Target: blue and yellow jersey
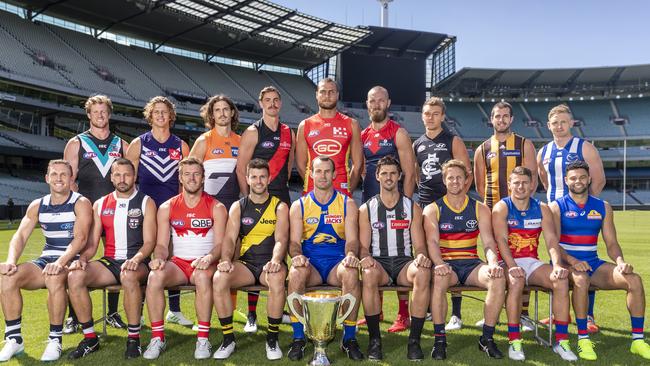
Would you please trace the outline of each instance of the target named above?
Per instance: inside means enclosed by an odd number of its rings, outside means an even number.
[[[303,227],[302,244],[303,254],[309,258],[330,257],[339,257],[343,258],[345,254],[345,224],[347,196],[335,190],[329,202],[322,204],[315,198],[313,190],[306,195],[300,198],[303,221]]]

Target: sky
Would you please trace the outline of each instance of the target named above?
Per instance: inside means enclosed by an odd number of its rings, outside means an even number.
[[[650,1],[640,0],[619,0],[615,1],[587,0],[394,0],[389,6],[389,27],[443,33],[457,37],[456,50],[456,70],[466,67],[482,68],[533,69],[615,66],[650,64]],[[270,0],[286,7],[321,18],[350,26],[367,25],[380,26],[380,5],[377,0]]]

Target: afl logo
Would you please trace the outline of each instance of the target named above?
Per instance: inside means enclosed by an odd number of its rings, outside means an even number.
[[[486,156],[487,159],[492,159],[497,156],[496,155],[494,152],[489,152]]]
[[[568,211],[564,213],[565,217],[570,218],[576,218],[578,215],[578,213],[574,211]]]
[[[320,133],[320,131],[318,130],[313,130],[308,133],[307,137],[314,137],[319,135]]]
[[[341,151],[342,147],[341,143],[335,140],[331,139],[322,139],[314,144],[313,149],[316,153],[330,157],[338,155]]]
[[[97,155],[93,152],[87,152],[83,154],[83,158],[86,159],[92,159],[96,157]]]
[[[274,147],[274,143],[271,141],[266,141],[261,144],[261,146],[264,148],[272,148]]]
[[[309,217],[306,219],[306,223],[311,225],[316,224],[319,222],[319,218],[315,217]]]
[[[183,227],[184,225],[184,221],[182,220],[172,220],[171,223],[172,226],[177,227]]]
[[[105,216],[113,216],[115,211],[111,208],[107,208],[102,211],[102,215]]]
[[[63,223],[65,224],[61,224],[60,227],[63,230],[69,230],[73,228],[74,227],[74,223]]]
[[[147,157],[153,157],[157,155],[158,154],[154,151],[150,151],[152,150],[144,152],[144,155]]]
[[[453,224],[449,223],[444,223],[440,224],[440,229],[445,231],[452,230],[454,228]]]
[[[224,150],[220,148],[216,148],[211,151],[211,153],[214,155],[220,155],[224,153]]]
[[[508,225],[511,226],[518,226],[519,224],[519,222],[517,220],[513,219],[509,219],[508,221]]]
[[[242,223],[242,224],[247,225],[252,225],[254,223],[254,219],[250,217],[245,217],[241,219]]]
[[[472,230],[476,228],[478,224],[477,220],[469,220],[466,222],[466,226],[468,229],[472,229]]]
[[[384,228],[385,226],[383,222],[376,222],[372,224],[372,226],[375,230],[376,229],[380,230]]]

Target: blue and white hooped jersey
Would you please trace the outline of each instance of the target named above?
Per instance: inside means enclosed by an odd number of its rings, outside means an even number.
[[[556,203],[559,205],[561,217],[560,246],[570,255],[578,259],[587,261],[598,258],[597,251],[597,243],[599,234],[606,216],[606,210],[604,201],[590,195],[587,200],[584,206],[580,206],[568,195],[557,198]]]
[[[566,166],[575,161],[584,160],[582,152],[583,144],[585,140],[574,136],[563,148],[558,147],[553,140],[542,148],[542,163],[547,175],[547,201],[550,203],[568,194],[568,188],[564,181],[565,171]]]
[[[61,256],[74,238],[74,225],[76,218],[74,209],[76,201],[82,196],[76,192],[71,192],[69,198],[65,203],[57,205],[51,204],[51,196],[49,194],[42,198],[39,206],[38,217],[39,222],[45,241],[45,245],[43,250],[41,256]]]

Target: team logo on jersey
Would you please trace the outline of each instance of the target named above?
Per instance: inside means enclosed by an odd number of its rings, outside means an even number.
[[[401,230],[408,229],[410,224],[410,220],[391,220],[391,229],[396,230]]]
[[[127,216],[130,217],[138,217],[142,216],[142,210],[139,208],[132,208],[134,209],[129,209],[128,213],[127,211]]]
[[[214,155],[220,155],[224,154],[224,150],[220,148],[216,148],[211,151],[211,153]]]
[[[92,159],[98,156],[97,155],[97,154],[93,152],[87,152],[83,154],[83,158],[86,159]]]
[[[60,225],[60,228],[63,230],[69,230],[73,229],[74,225],[74,223],[64,223]]]
[[[579,214],[575,211],[570,210],[570,211],[565,212],[564,216],[567,218],[576,218],[578,215]]]
[[[264,148],[265,148],[269,149],[274,147],[276,145],[271,141],[265,141],[260,145]]]
[[[129,228],[133,229],[137,229],[140,225],[140,219],[138,218],[132,218],[132,217],[128,219],[128,224]]]
[[[308,133],[307,137],[309,137],[309,138],[318,136],[320,133],[320,131],[318,130],[313,130]]]
[[[440,229],[444,231],[448,231],[453,229],[454,227],[455,226],[451,223],[443,223],[441,224],[440,225]]]
[[[502,154],[504,157],[520,157],[521,155],[521,151],[519,150],[504,150],[503,149]]]
[[[329,234],[321,233],[319,233],[314,236],[313,241],[316,244],[336,244],[337,241],[335,237]]]
[[[179,149],[168,149],[168,155],[171,160],[180,160],[181,158],[181,153]]]
[[[309,217],[305,220],[307,224],[313,225],[318,223],[319,222],[319,218],[315,217]]]
[[[184,220],[171,220],[171,225],[174,227],[183,227],[184,225]]]
[[[436,153],[432,154],[428,154],[428,158],[423,161],[422,166],[422,174],[428,179],[432,179],[433,176],[441,174],[440,164],[440,159],[438,158]]]
[[[157,155],[157,153],[155,151],[151,150],[147,151],[145,151],[144,154],[146,157],[153,157]]]
[[[316,142],[313,146],[313,150],[317,153],[321,155],[329,156],[329,157],[337,155],[341,152],[342,148],[341,143],[335,140],[331,139],[323,139]]]
[[[507,223],[508,223],[509,226],[518,226],[519,224],[518,220],[514,219],[508,219]]]
[[[468,220],[466,223],[466,227],[471,230],[472,230],[476,229],[478,225],[478,221],[476,220]]]
[[[247,225],[252,225],[254,223],[254,219],[250,217],[245,217],[241,219],[242,224]]]
[[[233,157],[237,157],[238,155],[238,147],[231,147],[231,153]]]
[[[329,214],[324,216],[324,223],[327,224],[339,224],[343,223],[343,217],[344,216],[340,215]]]
[[[539,219],[530,219],[524,220],[524,228],[529,229],[540,228],[541,226],[541,222],[542,222],[541,218],[537,218]]]
[[[114,158],[118,158],[122,157],[122,154],[118,152],[114,151],[112,151],[108,153],[109,156]]]
[[[127,204],[125,203],[119,203],[118,207],[121,208],[126,208],[127,206]]]
[[[192,219],[190,222],[190,227],[193,228],[208,228],[212,227],[212,219],[206,218],[195,218],[197,219]]]
[[[592,210],[588,213],[587,218],[587,219],[598,220],[602,220],[602,215],[596,210]]]
[[[102,216],[113,216],[115,212],[114,209],[110,208],[107,208],[102,211]]]
[[[385,226],[386,225],[382,222],[376,222],[372,224],[372,228],[379,230],[383,229]]]

